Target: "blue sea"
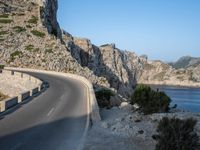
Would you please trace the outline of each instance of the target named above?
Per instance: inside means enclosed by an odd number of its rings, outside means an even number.
[[[172,100],[171,105],[172,107],[175,104],[177,104],[177,108],[179,108],[187,111],[196,112],[200,112],[200,88],[185,88],[181,87],[163,86],[152,86],[155,90],[157,87],[160,91],[164,91],[171,99]]]

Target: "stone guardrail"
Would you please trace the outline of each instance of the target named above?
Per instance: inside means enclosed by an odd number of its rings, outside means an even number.
[[[65,77],[75,79],[73,80],[78,80],[80,81],[86,86],[87,90],[87,97],[88,115],[90,115],[90,119],[94,122],[102,120],[101,119],[99,112],[99,108],[97,102],[94,91],[93,86],[89,80],[88,80],[84,77],[74,74],[58,72],[53,71],[39,70],[24,68],[17,68],[9,67],[5,67],[5,69],[10,70],[24,71],[29,72],[43,73],[53,75]]]
[[[17,72],[13,70],[1,70],[1,74],[5,74],[10,75],[17,76],[26,80],[31,80],[39,84],[38,85],[38,86],[34,88],[29,91],[23,92],[18,95],[14,97],[8,98],[4,100],[0,101],[0,112],[3,112],[8,109],[22,102],[35,94],[36,94],[41,91],[43,87],[42,86],[42,81],[36,78],[25,73]]]

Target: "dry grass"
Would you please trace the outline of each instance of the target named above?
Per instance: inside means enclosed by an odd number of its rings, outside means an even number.
[[[8,96],[3,94],[0,92],[0,101],[4,100],[4,99],[8,98]]]

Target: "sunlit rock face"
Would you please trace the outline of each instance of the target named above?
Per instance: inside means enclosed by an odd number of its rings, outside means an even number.
[[[84,67],[88,67],[91,71],[92,70],[95,75],[105,77],[108,81],[113,89],[117,91],[120,94],[126,97],[129,97],[132,93],[136,84],[136,79],[137,81],[138,76],[140,76],[143,65],[146,61],[146,60],[137,56],[134,52],[125,51],[119,50],[121,49],[116,48],[115,44],[106,44],[99,47],[92,44],[90,40],[85,38],[80,38],[74,37],[65,31],[63,35],[63,40],[64,40],[73,57]]]
[[[154,84],[172,84],[170,83],[185,85],[198,84],[199,80],[199,67],[197,66],[188,68],[185,70],[177,70],[162,62],[152,62],[147,60],[147,56],[144,55],[140,57],[133,52],[125,51],[119,49],[113,44],[106,44],[101,46],[97,46],[91,43],[90,39],[74,37],[65,31],[61,30],[57,21],[58,0],[1,0],[0,5],[0,13],[3,14],[0,18],[0,63],[8,66],[12,66],[33,68],[68,72],[81,75],[90,80],[96,88],[110,88],[124,98],[130,98],[131,93],[132,94],[137,83]]]
[[[109,84],[105,78],[94,75],[90,69],[86,67],[82,67],[77,60],[73,58],[69,50],[62,40],[61,30],[57,21],[56,15],[58,7],[57,0],[47,0],[43,1],[39,0],[25,0],[4,0],[0,2],[0,10],[2,14],[0,17],[0,62],[6,66],[10,66],[32,68],[58,71],[67,72],[71,73],[78,74],[85,77],[91,81],[95,86],[107,87],[110,88]]]

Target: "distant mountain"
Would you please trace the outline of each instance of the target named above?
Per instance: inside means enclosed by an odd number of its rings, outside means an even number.
[[[170,65],[174,68],[178,69],[183,68],[185,69],[189,67],[194,66],[194,67],[200,64],[200,57],[194,57],[188,56],[184,56],[180,58],[175,62],[169,63],[169,65]]]

